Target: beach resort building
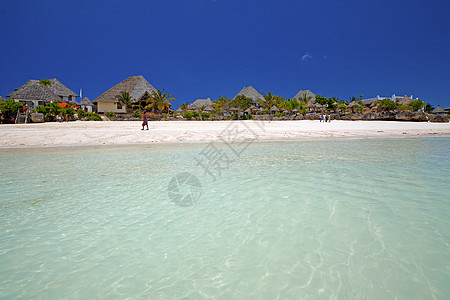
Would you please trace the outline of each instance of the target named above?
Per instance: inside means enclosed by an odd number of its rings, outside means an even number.
[[[17,102],[20,102],[32,108],[38,105],[43,105],[47,103],[54,102],[75,102],[78,95],[68,88],[58,80],[55,78],[50,79],[51,85],[47,86],[40,84],[39,80],[30,80],[22,86],[15,89],[14,91],[6,96]]]
[[[141,75],[137,76],[132,76],[117,84],[103,93],[92,102],[96,105],[98,113],[110,112],[119,113],[126,113],[127,111],[126,107],[121,104],[117,98],[123,90],[129,93],[133,103],[139,103],[145,107],[147,99],[151,97],[152,93],[157,90]]]
[[[88,99],[90,98],[84,97],[81,101],[79,105],[80,105],[81,109],[85,110],[87,112],[93,112],[94,110],[94,104]]]
[[[188,109],[191,110],[197,110],[197,111],[202,107],[204,107],[204,111],[213,111],[214,109],[212,106],[214,102],[208,97],[209,98],[203,99],[198,99],[196,100],[188,106]]]
[[[450,106],[444,109],[446,114],[449,115],[450,115]]]
[[[362,101],[365,106],[372,106],[375,101],[379,100],[388,99],[397,102],[401,104],[407,104],[412,101],[414,100],[418,100],[418,98],[414,99],[412,94],[409,98],[407,95],[402,96],[398,96],[395,94],[394,94],[390,97],[385,97],[378,95],[376,97],[364,99]]]
[[[299,101],[304,99],[306,95],[306,99],[308,100],[308,104],[310,102],[314,103],[314,102],[316,99],[316,94],[309,90],[301,90],[292,98],[295,98]]]
[[[256,90],[256,89],[251,86],[247,86],[249,87],[244,87],[233,99],[233,100],[239,95],[243,95],[247,97],[252,99],[252,105],[256,107],[256,108],[260,108],[260,104],[259,100],[262,99],[264,99],[262,94]]]
[[[444,116],[442,117],[446,116],[447,112],[446,114],[445,108],[444,110],[441,106],[438,105],[433,111],[430,112],[436,116]]]

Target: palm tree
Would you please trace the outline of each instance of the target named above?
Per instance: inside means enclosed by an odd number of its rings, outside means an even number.
[[[175,100],[175,97],[172,97],[172,95],[167,93],[164,89],[162,91],[158,89],[159,90],[153,91],[151,98],[147,101],[148,105],[144,108],[151,108],[153,112],[155,109],[163,113],[166,109],[168,114],[169,113],[169,109],[171,105],[170,101]]]
[[[278,95],[272,94],[269,90],[268,94],[263,96],[264,99],[260,99],[260,104],[264,109],[269,110],[274,106],[275,106],[281,111],[282,109],[283,111],[285,98],[281,96],[276,96]]]
[[[264,109],[268,110],[275,105],[276,101],[275,97],[277,97],[276,95],[272,95],[272,94],[269,90],[268,94],[263,96],[263,97],[264,98],[259,100],[260,104],[263,108]]]
[[[187,111],[189,106],[189,102],[186,102],[180,105],[179,106],[183,113],[183,114]]]
[[[133,102],[131,97],[129,93],[129,92],[122,90],[119,95],[116,96],[116,99],[118,99],[119,103],[123,104],[125,107],[128,114],[128,109],[132,106]]]
[[[221,114],[229,109],[230,101],[229,97],[225,97],[221,96],[219,99],[215,101],[212,105],[216,112],[216,113]]]
[[[291,99],[293,100],[289,99],[284,102],[284,107],[287,111],[288,109],[289,116],[290,114],[291,116],[292,110],[301,108],[301,104],[302,103],[298,102],[296,98]]]
[[[204,110],[206,107],[207,106],[203,105],[198,109],[199,113],[200,119],[203,120],[202,118],[202,114]]]
[[[40,86],[41,84],[43,88],[43,100],[45,100],[45,97],[47,86],[51,86],[52,84],[50,80],[45,79],[41,79],[39,82]]]
[[[244,111],[249,108],[252,104],[252,99],[245,96],[241,94],[241,95],[236,96],[231,102],[231,106],[232,106],[237,109],[237,118],[239,121],[241,109],[243,111]]]

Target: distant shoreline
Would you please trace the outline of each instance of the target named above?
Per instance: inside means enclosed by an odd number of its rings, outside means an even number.
[[[0,125],[0,148],[72,147],[81,146],[174,144],[191,143],[241,143],[257,141],[267,142],[276,141],[294,141],[328,139],[350,139],[373,138],[450,136],[450,123],[437,123],[394,121],[345,121],[337,120],[326,123],[308,120],[294,121],[249,121],[157,121],[149,122],[150,130],[141,130],[141,121],[106,121],[102,122],[88,121],[78,121],[66,123],[50,123],[6,124]]]

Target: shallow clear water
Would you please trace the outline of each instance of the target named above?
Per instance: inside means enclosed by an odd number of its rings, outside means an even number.
[[[238,155],[225,144],[194,145],[0,150],[0,298],[100,298],[203,299],[450,299],[450,207],[449,202],[450,138],[427,138],[423,139],[384,139],[317,141],[251,144]],[[190,186],[175,176],[189,172],[201,185]],[[192,202],[181,202],[178,197],[191,194]]]

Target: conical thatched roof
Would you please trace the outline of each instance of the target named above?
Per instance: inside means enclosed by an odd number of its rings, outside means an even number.
[[[308,102],[314,102],[315,100],[316,94],[309,90],[301,90],[292,98],[296,98],[299,101],[306,95],[307,98],[309,98]]]
[[[279,108],[277,107],[275,105],[271,107],[270,110],[271,111],[279,112],[281,110],[277,109]]]
[[[368,106],[373,106],[376,100],[377,101],[376,99],[375,99],[365,99],[367,100],[362,100],[363,104],[363,105]]]
[[[93,103],[86,97],[85,97],[81,100],[80,105],[85,106],[93,106]]]
[[[205,107],[204,111],[210,111],[208,112],[214,111],[214,108],[210,105],[209,105]]]
[[[70,96],[75,97],[79,97],[79,95],[78,95],[64,85],[58,80],[55,78],[52,79],[50,79],[51,84],[52,85],[48,87],[53,90],[55,94],[56,94],[61,97],[68,97]]]
[[[239,95],[243,95],[247,97],[252,99],[252,103],[258,105],[259,105],[259,101],[260,99],[264,99],[261,93],[259,93],[256,89],[251,86],[247,86],[249,87],[245,87],[232,99],[234,99]]]
[[[445,111],[442,107],[438,105],[432,112],[434,114],[445,113]]]
[[[93,101],[94,103],[103,102],[118,102],[117,96],[123,91],[129,92],[131,98],[137,101],[146,95],[150,96],[156,89],[141,75],[137,76],[132,76],[121,82],[117,84],[102,94]]]
[[[306,107],[307,108],[314,108],[315,107],[315,103],[311,101],[310,103],[309,101]]]
[[[45,87],[40,84],[38,80],[30,80],[22,86],[16,89],[11,93],[7,95],[10,99],[27,100],[41,100],[50,102],[51,101],[61,101],[62,99],[55,93],[53,89],[52,90],[50,85]]]
[[[359,103],[355,101],[353,101],[346,107],[353,107],[359,105]]]
[[[214,103],[209,97],[205,99],[198,99],[196,100],[187,107],[190,109],[197,109],[203,106],[207,107],[212,105]]]

